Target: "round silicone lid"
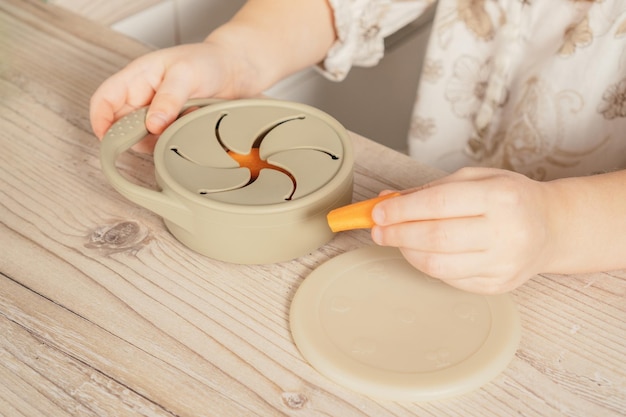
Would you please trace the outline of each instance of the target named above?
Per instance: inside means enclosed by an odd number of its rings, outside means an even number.
[[[459,395],[478,388],[499,375],[509,364],[517,349],[521,333],[521,326],[516,306],[509,295],[484,296],[458,290],[413,268],[395,248],[367,247],[345,253],[323,264],[308,276],[297,291],[291,304],[290,323],[293,339],[304,358],[322,374],[341,385],[371,397],[399,401],[424,401]]]
[[[196,110],[181,117],[169,127],[160,138],[158,148],[154,153],[163,156],[155,160],[162,177],[171,178],[170,186],[182,188],[212,200],[242,206],[279,204],[304,198],[323,188],[335,177],[342,166],[346,143],[343,128],[328,115],[314,108],[300,104],[268,99],[249,99],[219,102]]]

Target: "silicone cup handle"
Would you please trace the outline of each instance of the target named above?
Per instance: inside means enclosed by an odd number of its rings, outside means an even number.
[[[183,203],[172,198],[162,192],[153,190],[134,184],[123,177],[119,172],[116,166],[116,158],[149,134],[144,122],[149,107],[143,107],[119,119],[106,133],[101,143],[100,155],[101,165],[104,174],[112,186],[121,194],[133,202],[150,210],[168,220],[189,231],[193,231],[193,216],[190,210]],[[214,99],[195,99],[187,102],[182,110],[209,105],[219,101]]]

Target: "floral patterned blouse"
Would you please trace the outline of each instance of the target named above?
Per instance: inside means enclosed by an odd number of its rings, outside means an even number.
[[[383,55],[383,38],[433,6],[437,9],[414,108],[409,136],[409,151],[412,157],[424,163],[449,171],[465,166],[487,166],[510,169],[540,180],[588,174],[626,168],[626,1],[614,0],[431,0],[329,0],[333,9],[338,39],[323,63],[323,72],[330,78],[339,80],[346,76],[352,65],[373,66]]]

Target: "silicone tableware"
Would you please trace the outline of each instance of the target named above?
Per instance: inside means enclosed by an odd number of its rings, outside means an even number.
[[[294,341],[304,358],[323,375],[343,386],[375,398],[400,401],[425,401],[460,395],[488,383],[505,369],[513,358],[519,344],[521,329],[519,314],[510,295],[483,296],[458,290],[420,272],[411,266],[396,248],[364,247],[335,257],[314,270],[304,281],[294,296],[290,310],[290,325]]]
[[[130,200],[160,215],[171,233],[188,247],[213,258],[235,263],[256,264],[281,262],[307,254],[329,241],[334,236],[326,221],[326,214],[334,208],[351,203],[353,183],[353,154],[350,137],[342,125],[328,114],[307,105],[270,99],[248,99],[225,101],[208,99],[188,101],[183,111],[197,108],[181,116],[164,131],[157,143],[154,153],[155,177],[160,190],[148,189],[127,180],[117,169],[116,158],[146,136],[145,119],[147,108],[139,109],[116,122],[106,134],[101,145],[101,163],[104,174],[115,189]]]

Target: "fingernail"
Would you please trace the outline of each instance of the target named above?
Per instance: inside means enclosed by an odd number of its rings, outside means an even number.
[[[374,223],[379,224],[383,224],[383,223],[385,219],[385,215],[384,210],[377,205],[376,205],[372,211],[371,216]]]
[[[382,232],[380,228],[376,226],[374,226],[371,231],[371,235],[372,239],[376,244],[381,245],[382,243]]]
[[[152,133],[160,134],[164,130],[168,123],[167,119],[165,115],[161,113],[152,113],[147,116],[146,121],[146,125],[149,131]]]

